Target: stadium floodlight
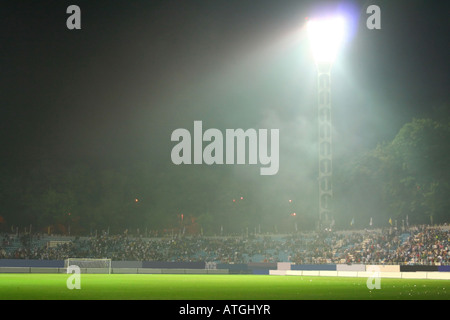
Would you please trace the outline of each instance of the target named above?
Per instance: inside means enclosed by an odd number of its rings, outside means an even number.
[[[321,19],[312,19],[308,21],[307,27],[310,43],[314,58],[317,64],[332,64],[336,58],[336,57],[343,42],[345,34],[345,21],[341,16]]]
[[[346,24],[344,19],[339,16],[320,19],[310,19],[307,24],[307,29],[313,56],[317,67],[318,75],[318,122],[319,126],[318,141],[318,161],[319,211],[319,228],[332,224],[333,219],[332,198],[333,200],[332,181],[332,140],[331,135],[332,131],[331,114],[331,68],[343,43],[346,31]]]

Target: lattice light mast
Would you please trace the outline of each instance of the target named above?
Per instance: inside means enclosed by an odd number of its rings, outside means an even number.
[[[307,25],[311,48],[317,68],[318,74],[317,80],[318,82],[318,176],[319,198],[319,227],[325,225],[329,225],[333,215],[333,207],[332,202],[333,198],[332,179],[332,127],[331,92],[331,69],[336,57],[344,37],[345,22],[343,18],[339,17],[332,17],[332,18],[309,20]]]

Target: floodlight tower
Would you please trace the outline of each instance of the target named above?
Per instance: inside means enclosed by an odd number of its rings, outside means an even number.
[[[319,197],[319,228],[324,225],[328,225],[333,214],[332,207],[333,192],[332,187],[332,124],[331,101],[331,69],[344,37],[344,33],[345,21],[340,17],[332,17],[332,18],[309,20],[307,27],[312,51],[316,65],[318,74],[317,80],[318,82],[318,175]]]

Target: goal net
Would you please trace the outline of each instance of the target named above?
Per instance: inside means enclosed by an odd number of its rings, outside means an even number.
[[[79,258],[69,258],[65,259],[65,263],[64,267],[67,269],[70,266],[77,266],[82,270],[84,269],[86,273],[104,273],[111,274],[111,259],[99,259]]]

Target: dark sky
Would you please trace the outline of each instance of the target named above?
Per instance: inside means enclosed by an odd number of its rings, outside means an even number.
[[[63,162],[74,161],[107,165],[121,165],[135,161],[143,161],[170,164],[171,132],[180,126],[192,130],[193,120],[202,120],[205,127],[228,128],[280,128],[280,157],[284,157],[280,165],[291,163],[289,156],[307,157],[309,144],[313,142],[317,130],[315,114],[315,70],[302,32],[306,18],[325,8],[330,11],[348,9],[354,19],[353,37],[348,41],[333,71],[333,106],[336,131],[335,140],[337,156],[356,150],[370,149],[379,142],[392,139],[403,124],[415,117],[426,115],[435,107],[448,106],[449,6],[446,1],[332,1],[270,0],[80,1],[19,1],[7,0],[1,2],[0,19],[0,96],[1,156],[4,167],[31,164],[45,157]],[[76,3],[81,9],[81,30],[67,30],[66,25],[66,7]],[[381,8],[381,30],[367,30],[365,10],[372,3]]]

